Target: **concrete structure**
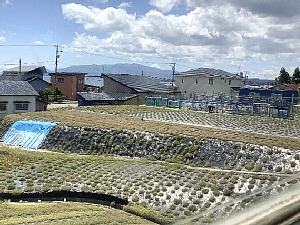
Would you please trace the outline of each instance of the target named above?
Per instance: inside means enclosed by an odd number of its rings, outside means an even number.
[[[214,97],[218,97],[220,96],[230,98],[237,98],[239,92],[239,88],[244,85],[244,78],[242,74],[234,74],[221,70],[212,69],[206,68],[200,68],[194,69],[188,71],[175,74],[175,83],[177,90],[181,92],[183,98],[193,98]]]
[[[118,74],[100,74],[103,79],[103,92],[110,94],[120,93],[133,94],[139,94],[138,104],[146,104],[147,97],[174,97],[180,94],[179,92],[171,88],[167,87],[167,86],[156,81],[147,76],[140,75]]]
[[[109,94],[102,92],[79,92],[78,94],[77,92],[78,98],[78,106],[83,106],[104,105],[138,105],[139,101],[139,95],[137,94],[131,94],[119,93]]]
[[[43,66],[18,66],[20,67],[15,67],[5,71],[4,70],[1,77],[0,75],[0,80],[19,81],[26,81],[37,91],[41,90],[45,90],[48,87],[52,85],[44,80],[43,79],[43,75],[47,73],[46,68]]]
[[[76,93],[78,92],[82,92],[84,91],[85,83],[85,77],[86,73],[64,72],[60,72],[56,73],[48,73],[51,78],[52,89],[55,90],[55,88],[57,88],[62,92],[63,98],[64,99],[68,100],[75,101],[77,100],[77,96]]]
[[[31,112],[35,112],[36,110],[36,98],[38,94],[28,82],[24,81],[0,81],[0,120],[2,120],[6,115],[18,113]]]

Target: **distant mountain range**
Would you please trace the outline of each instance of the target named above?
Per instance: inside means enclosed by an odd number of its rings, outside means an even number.
[[[139,64],[124,64],[102,65],[98,65],[92,64],[94,65],[78,65],[70,66],[66,68],[58,69],[58,72],[80,72],[87,73],[86,77],[87,76],[91,76],[98,77],[103,73],[125,74],[138,75],[143,75],[155,78],[159,80],[171,80],[172,78],[172,70],[164,70]]]

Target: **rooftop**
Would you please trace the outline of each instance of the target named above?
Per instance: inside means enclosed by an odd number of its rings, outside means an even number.
[[[235,74],[221,70],[217,69],[205,68],[198,68],[196,69],[192,69],[188,71],[184,72],[176,73],[175,76],[196,76],[213,77],[231,78],[237,78],[242,79],[244,78],[242,73],[240,74]]]
[[[88,73],[74,72],[58,72],[56,73],[49,73],[49,76],[76,76],[85,75]]]
[[[8,95],[15,96],[37,96],[39,95],[30,84],[26,81],[12,81],[2,80],[4,81],[0,81],[0,96]]]
[[[147,76],[139,75],[119,74],[111,74],[107,73],[109,74],[101,74],[101,77],[107,77],[134,90],[137,92],[143,92],[164,93],[176,93],[176,90],[173,89],[168,87],[167,86],[156,81]]]
[[[26,66],[22,65],[21,68],[21,72],[23,73],[27,73],[31,71],[33,71],[37,69],[39,69],[43,72],[41,73],[47,73],[47,71],[45,67],[43,66]],[[20,71],[20,67],[18,66],[16,67],[14,67],[9,69],[5,71],[2,72],[6,73],[13,72],[18,72]]]
[[[134,94],[116,93],[112,93],[108,94],[103,92],[78,92],[77,94],[83,98],[88,101],[106,100],[109,100],[114,101],[112,100],[123,101],[128,100],[135,97],[139,96],[138,94]]]

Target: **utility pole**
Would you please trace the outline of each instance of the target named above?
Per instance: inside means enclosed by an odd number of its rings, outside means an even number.
[[[56,53],[55,66],[55,73],[57,73],[58,62],[58,58],[60,57],[59,53],[63,51],[61,49],[59,52],[58,47],[60,46],[56,45],[55,44],[56,49]]]
[[[54,88],[54,98],[55,102],[57,100],[56,97],[57,81],[57,76],[56,78],[57,74],[58,58],[60,57],[59,53],[63,51],[61,49],[59,52],[58,47],[58,45],[55,45],[56,49],[55,65],[55,73]]]
[[[175,71],[175,67],[176,63],[170,63],[172,66],[172,89],[174,86],[174,81]]]

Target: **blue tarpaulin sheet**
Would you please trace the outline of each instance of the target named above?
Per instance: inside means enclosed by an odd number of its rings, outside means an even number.
[[[18,146],[20,146],[31,149],[38,149],[39,146],[43,141],[52,128],[57,123],[53,122],[45,122],[30,120],[22,120],[14,123],[9,129],[2,139],[4,143],[13,145]]]

